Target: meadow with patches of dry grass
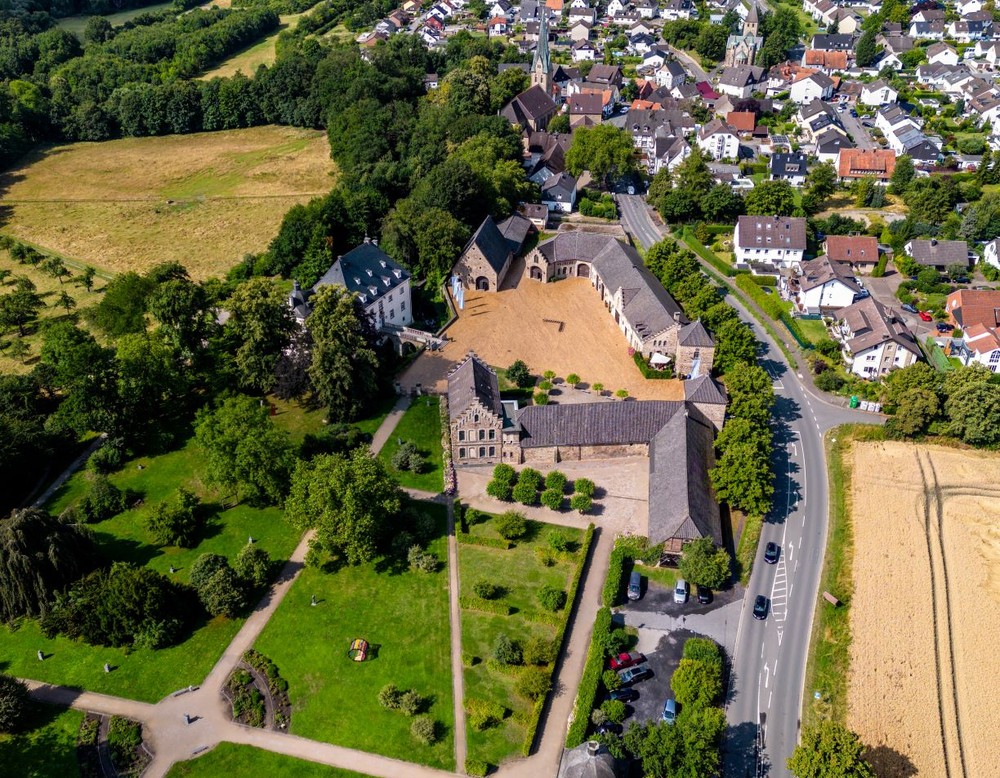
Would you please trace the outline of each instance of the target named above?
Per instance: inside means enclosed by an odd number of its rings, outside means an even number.
[[[179,261],[196,280],[223,274],[249,253],[265,249],[290,206],[328,192],[334,186],[336,170],[324,132],[273,126],[239,130],[76,144],[46,148],[0,178],[0,188],[6,208],[0,229],[7,234],[110,273],[132,270],[142,272],[161,262]]]

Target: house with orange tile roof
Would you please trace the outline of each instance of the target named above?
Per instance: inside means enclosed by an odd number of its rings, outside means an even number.
[[[879,252],[877,239],[873,236],[857,235],[828,235],[825,240],[824,246],[825,254],[833,261],[850,266],[856,271],[870,273],[879,262]]]
[[[871,149],[845,149],[839,150],[837,167],[838,175],[842,181],[848,181],[870,176],[880,181],[886,182],[890,179],[894,171],[896,162],[896,154],[893,150]]]
[[[756,116],[754,112],[750,111],[731,111],[726,116],[726,123],[738,132],[743,133],[751,134],[755,128],[756,124]]]

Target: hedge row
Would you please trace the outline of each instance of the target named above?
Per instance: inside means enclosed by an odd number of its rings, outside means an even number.
[[[590,522],[580,548],[580,562],[568,589],[567,606],[562,615],[562,622],[555,637],[555,644],[562,650],[566,630],[587,559],[595,531],[595,525]],[[534,742],[537,729],[546,697],[541,697],[533,707],[530,719],[526,726],[526,732],[522,747],[523,756],[529,756]],[[549,672],[554,672],[554,665]]]
[[[572,719],[567,735],[566,748],[574,748],[584,742],[590,720],[590,712],[593,708],[604,667],[604,637],[611,632],[611,608],[604,607],[599,610],[595,619],[591,641],[583,675],[579,686]]]
[[[565,609],[556,613],[532,610],[519,611],[518,615],[527,621],[541,623],[556,627],[558,628],[564,621],[566,612]]]
[[[478,536],[474,536],[460,531],[455,533],[457,542],[465,544],[505,550],[509,550],[512,546],[511,542],[503,539]]]
[[[735,277],[735,284],[743,291],[771,318],[776,321],[781,320],[786,311],[786,307],[775,293],[765,294],[760,287],[755,283],[750,275],[744,274]]]
[[[609,569],[602,593],[602,605],[606,607],[613,607],[618,603],[627,555],[617,542],[610,556]]]
[[[492,601],[477,597],[471,597],[461,596],[459,600],[460,607],[469,610],[473,610],[497,615],[508,616],[511,614],[511,607],[503,602]]]
[[[660,379],[670,379],[675,378],[673,368],[669,365],[662,370],[657,370],[649,365],[641,352],[634,352],[633,357],[634,361],[644,378],[653,380]]]

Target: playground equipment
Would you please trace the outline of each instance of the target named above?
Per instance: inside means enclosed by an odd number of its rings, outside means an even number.
[[[357,662],[362,662],[366,660],[368,655],[369,645],[366,640],[358,638],[352,641],[348,654],[349,658]]]

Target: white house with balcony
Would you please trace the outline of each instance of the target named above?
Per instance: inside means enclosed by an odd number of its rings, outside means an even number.
[[[714,160],[718,161],[724,159],[737,159],[739,152],[739,139],[735,130],[729,125],[719,119],[714,119],[703,126],[697,136],[697,145]]]
[[[920,350],[916,340],[903,321],[895,311],[884,306],[870,296],[838,311],[834,334],[843,344],[843,357],[850,371],[862,378],[873,380],[883,377],[893,370],[907,367],[917,361],[920,355]]]
[[[799,269],[807,245],[806,230],[806,219],[801,217],[756,216],[740,216],[735,229],[733,242],[734,260],[737,264],[749,267],[753,273],[776,273],[781,270]]]

